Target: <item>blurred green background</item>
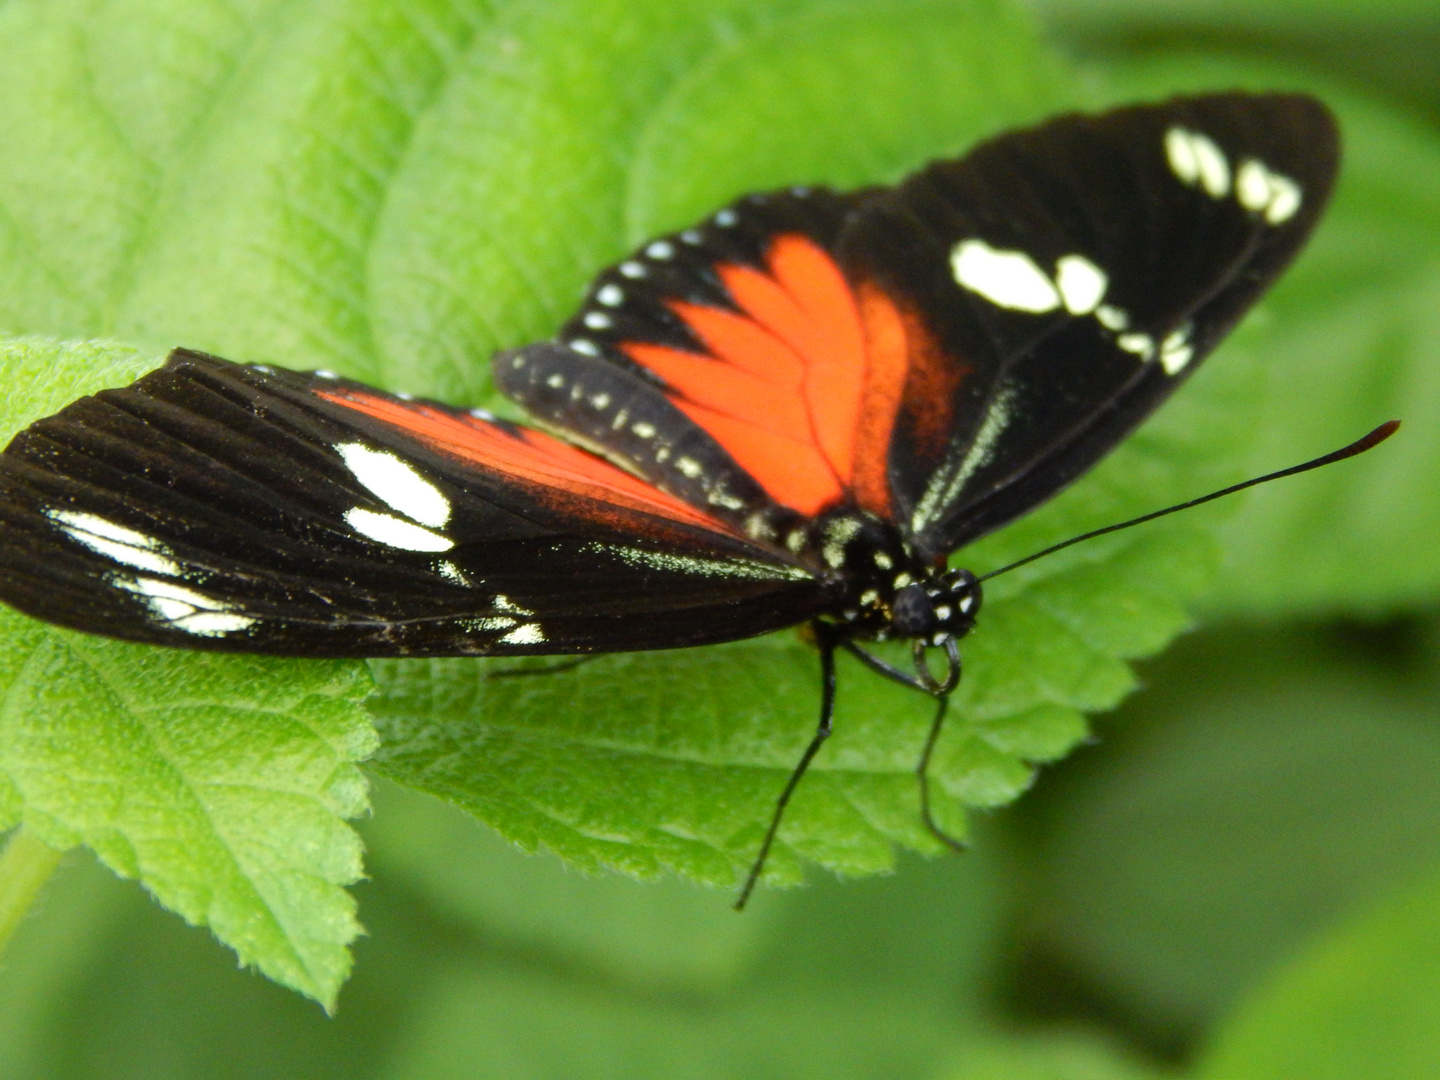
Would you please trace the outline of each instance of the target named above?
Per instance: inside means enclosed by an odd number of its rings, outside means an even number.
[[[1138,669],[1143,687],[1013,807],[978,818],[974,851],[963,859],[903,857],[894,876],[847,882],[814,871],[806,889],[762,891],[745,917],[731,915],[724,892],[576,873],[550,855],[522,856],[455,808],[376,777],[373,815],[361,822],[369,878],[354,889],[366,929],[336,1015],[243,969],[205,931],[188,927],[79,850],[69,854],[0,962],[0,1078],[847,1077],[952,1080],[1107,1080],[1125,1078],[1412,1078],[1440,1076],[1440,472],[1440,5],[1418,1],[1046,0],[1026,8],[956,2],[894,5],[914,26],[955,26],[975,13],[1037,28],[1072,94],[1094,104],[1232,83],[1315,87],[1347,122],[1347,177],[1331,221],[1290,285],[1259,313],[1247,356],[1272,368],[1250,469],[1276,467],[1354,436],[1394,412],[1408,424],[1380,466],[1259,493],[1220,527],[1225,561],[1190,636]],[[709,204],[703,173],[692,190],[667,186],[676,155],[736,156],[735,174],[770,183],[787,115],[851,107],[841,75],[888,41],[849,38],[851,53],[786,53],[772,24],[865,9],[832,3],[698,5],[685,20],[624,21],[611,3],[205,3],[201,0],[11,3],[0,6],[0,109],[14,112],[45,89],[22,81],[24,66],[89,55],[73,43],[108,36],[167,79],[255,86],[328,76],[306,66],[322,40],[367,25],[365,77],[435,126],[457,111],[539,181],[581,186],[569,172],[551,176],[487,128],[564,126],[542,110],[436,96],[434,79],[387,56],[387,34],[427,40],[440,68],[461,39],[492,67],[495,85],[523,103],[526,51],[546,48],[581,75],[574,99],[546,104],[571,119],[661,99],[625,160],[587,159],[574,168],[625,172],[628,234]],[[415,299],[414,274],[377,300],[376,346],[354,360],[356,374],[387,379],[410,352],[428,352],[435,387],[457,397],[484,392],[472,355],[490,331],[437,320],[433,335],[385,313]],[[147,285],[175,299],[103,323],[112,337],[226,347],[199,294],[224,285],[159,280]],[[305,366],[307,349],[342,332],[244,309],[250,327],[243,351]],[[785,169],[866,180],[898,158],[951,152],[895,134],[895,146],[842,146],[829,161],[787,160]],[[486,289],[540,326],[565,312],[531,283],[462,280],[443,288]],[[94,311],[5,309],[6,324],[30,332],[92,334]],[[1003,56],[986,76],[999,96],[1025,97],[1036,72],[1005,73]],[[882,68],[881,92],[927,100],[904,67]],[[768,102],[768,112],[692,130],[735,100]],[[127,83],[141,112],[179,108],[142,78]],[[316,280],[295,267],[292,288],[386,288],[386,283]],[[40,272],[17,256],[0,260],[0,281]],[[375,240],[401,247],[427,226],[414,214],[405,233]],[[25,249],[23,229],[0,221],[6,251]],[[567,245],[564,227],[511,243]],[[0,183],[44,189],[6,165]],[[631,82],[613,59],[645,55]],[[159,197],[183,200],[183,168]],[[600,264],[575,251],[577,282]]]

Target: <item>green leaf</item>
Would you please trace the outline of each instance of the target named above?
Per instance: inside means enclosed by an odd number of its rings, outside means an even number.
[[[945,1075],[945,1080],[1157,1080],[1166,1075],[1152,1066],[1137,1060],[1100,1035],[1080,1029],[1028,1035],[969,1040],[960,1056],[960,1066]]]
[[[551,333],[591,274],[651,229],[675,225],[754,183],[882,181],[991,132],[1065,106],[1077,91],[1024,16],[1001,2],[860,5],[794,0],[508,2],[339,0],[319,6],[179,0],[140,11],[18,0],[0,8],[0,45],[13,60],[0,75],[0,281],[0,322],[25,333],[122,336],[155,351],[174,342],[301,367],[329,366],[395,387],[474,402],[486,395],[489,350]],[[378,665],[391,696],[376,706],[390,742],[381,769],[480,814],[520,845],[549,847],[578,864],[732,884],[753,854],[776,791],[808,736],[817,709],[813,652],[788,636],[714,652],[605,659],[571,676],[504,684],[478,664]],[[1134,684],[1124,659],[1159,649],[1178,629],[1214,562],[1207,511],[1181,522],[1101,541],[994,583],[982,626],[967,646],[968,674],[934,767],[941,818],[963,832],[963,807],[1000,805],[1026,788],[1037,763],[1056,759],[1085,734],[1082,711],[1112,707]],[[776,880],[797,880],[802,858],[852,874],[891,867],[896,843],[935,850],[918,823],[912,770],[930,707],[846,664],[838,733],[797,801],[773,867]],[[1234,480],[1253,429],[1252,354],[1242,339],[1217,356],[1168,410],[1082,486],[963,557],[982,570],[1059,538]],[[344,668],[268,665],[264,691],[297,703]],[[56,376],[84,389],[131,375],[68,347],[56,353]],[[170,657],[177,679],[259,670],[239,661]],[[141,653],[108,643],[85,643],[86,655],[119,671]],[[13,777],[0,783],[0,813],[14,818],[22,795]],[[16,424],[64,400],[15,400]],[[272,731],[240,737],[258,761]]]
[[[103,341],[64,342],[41,338],[7,337],[0,335],[0,386],[7,388],[4,400],[0,402],[0,443],[6,443],[34,418],[55,412],[77,398],[110,386],[124,385],[159,365],[160,359],[128,345]]]
[[[513,55],[457,84],[443,108],[459,110],[415,148],[416,175],[430,187],[396,196],[404,245],[383,295],[423,324],[407,341],[424,341],[442,367],[480,342],[505,340],[497,326],[552,327],[592,269],[653,229],[673,227],[749,186],[821,179],[848,183],[887,178],[988,132],[1055,108],[1060,99],[1055,65],[1009,9],[981,5],[958,9],[922,5],[816,12],[732,29],[728,40],[702,51],[674,24],[665,57],[685,77],[648,84],[650,58],[633,52],[570,62],[570,43],[592,15],[516,20]],[[386,696],[374,704],[385,739],[379,770],[467,807],[527,850],[545,846],[584,868],[611,867],[647,878],[668,870],[705,882],[731,885],[753,857],[776,794],[810,735],[817,707],[814,655],[791,636],[719,651],[603,659],[555,679],[495,680],[476,662],[375,665]],[[1133,684],[1121,659],[1157,649],[1185,624],[1184,603],[1202,587],[1210,559],[1199,521],[1099,544],[997,584],[981,630],[968,645],[969,674],[934,769],[950,827],[964,831],[960,807],[1001,805],[1028,787],[1035,762],[1057,758],[1085,734],[1080,710],[1112,707]],[[936,843],[919,826],[913,773],[930,706],[846,664],[837,729],[795,805],[772,866],[774,880],[796,881],[802,858],[850,874],[888,869],[897,843],[933,851]],[[1248,436],[1244,359],[1200,378],[1168,422],[1150,430],[1080,492],[974,551],[976,566],[992,566],[1061,537],[1234,478],[1234,445]],[[514,256],[503,266],[462,254],[502,234]],[[741,154],[762,112],[776,142],[769,152]],[[531,212],[539,191],[545,224],[524,237],[510,219]],[[572,103],[598,97],[615,105],[613,117],[575,111]],[[523,130],[500,122],[520,109],[521,87],[532,124]],[[477,215],[458,195],[480,183],[485,211]],[[539,176],[560,175],[559,153],[570,157],[559,194]]]
[[[20,797],[25,822],[51,846],[62,849],[84,843],[119,875],[139,878],[159,901],[195,924],[208,926],[248,965],[329,1005],[349,968],[348,944],[358,932],[353,903],[342,888],[360,877],[360,844],[342,820],[365,809],[365,784],[354,763],[372,750],[374,738],[359,702],[370,688],[361,668],[345,663],[299,665],[260,658],[202,657],[105,641],[53,629],[4,611],[0,655],[0,771]]]
[[[1119,100],[1219,85],[1302,87],[1318,94],[1338,112],[1346,157],[1335,201],[1309,249],[1267,302],[1253,330],[1268,376],[1258,439],[1248,467],[1256,474],[1303,460],[1357,438],[1384,420],[1399,417],[1405,425],[1395,439],[1366,458],[1254,493],[1222,530],[1227,569],[1209,603],[1218,613],[1270,617],[1294,613],[1387,612],[1432,602],[1440,592],[1440,556],[1432,540],[1440,526],[1440,488],[1431,481],[1440,465],[1440,429],[1431,420],[1440,410],[1440,175],[1440,137],[1432,127],[1316,75],[1277,65],[1245,63],[1220,55],[1164,53],[1109,67],[1110,93]]]
[[[1139,1029],[1168,1044],[1192,1036],[1227,1011],[1239,994],[1331,921],[1440,857],[1440,730],[1433,722],[1440,693],[1427,659],[1408,672],[1396,636],[1378,637],[1371,652],[1343,648],[1323,633],[1248,629],[1231,625],[1186,642],[1147,669],[1148,690],[1105,725],[1103,746],[1067,764],[1025,809],[1034,828],[1033,874],[1024,936],[1031,954],[1048,957]]]
[[[779,907],[766,906],[744,918],[729,917],[724,895],[675,880],[644,885],[615,874],[581,875],[570,872],[554,857],[524,857],[472,817],[441,801],[383,782],[374,791],[375,813],[362,830],[373,875],[398,880],[425,896],[436,912],[482,939],[502,937],[513,947],[563,957],[565,962],[605,973],[625,985],[643,985],[674,993],[710,993],[732,986],[755,961],[763,940],[771,936]]]
[[[1431,872],[1371,909],[1343,923],[1258,990],[1241,1010],[1221,1026],[1213,1046],[1197,1065],[1195,1076],[1216,1078],[1340,1080],[1361,1076],[1375,1080],[1425,1080],[1440,1072],[1440,894],[1440,873]]]

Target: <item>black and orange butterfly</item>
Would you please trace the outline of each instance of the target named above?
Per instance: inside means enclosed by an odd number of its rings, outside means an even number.
[[[552,340],[497,355],[494,379],[544,430],[370,388],[323,371],[301,374],[180,350],[134,385],[89,396],[20,433],[0,457],[0,599],[34,616],[85,631],[162,645],[315,657],[577,654],[704,645],[808,622],[823,661],[821,728],[783,794],[774,820],[829,728],[837,648],[942,701],[960,677],[957,641],[972,627],[982,602],[979,579],[946,563],[948,553],[1025,513],[1089,469],[1179,385],[1303,246],[1329,197],[1339,157],[1335,124],[1325,107],[1306,95],[1225,93],[1063,118],[987,141],[959,160],[934,163],[895,186],[840,193],[817,186],[747,196],[684,231],[652,241],[597,277],[582,308]],[[884,663],[856,643],[890,637],[914,642],[914,674]],[[942,649],[946,670],[935,676],[924,661],[927,649]]]

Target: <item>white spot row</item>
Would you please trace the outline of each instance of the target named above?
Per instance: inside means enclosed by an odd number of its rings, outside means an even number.
[[[981,239],[965,239],[956,244],[951,253],[952,274],[958,284],[1000,307],[1036,314],[1058,310],[1062,305],[1072,316],[1093,313],[1100,306],[1108,285],[1108,276],[1089,259],[1077,254],[1067,255],[1058,260],[1053,281],[1024,251],[995,249]]]
[[[1116,345],[1146,362],[1157,356],[1155,341],[1149,334],[1126,331],[1131,321],[1126,310],[1102,302],[1108,287],[1108,275],[1087,258],[1076,253],[1059,258],[1053,279],[1024,251],[995,249],[980,239],[966,239],[956,244],[951,253],[952,270],[956,283],[998,306],[1032,314],[1043,314],[1063,309],[1073,316],[1092,314],[1104,328],[1116,334]],[[1165,372],[1174,376],[1188,365],[1194,353],[1186,330],[1178,338],[1173,333],[1158,350]]]
[[[1223,199],[1232,192],[1232,179],[1230,163],[1223,150],[1207,136],[1177,126],[1169,129],[1165,136],[1165,150],[1168,163],[1175,176],[1188,186],[1198,186],[1213,199]],[[1300,186],[1290,178],[1271,171],[1260,161],[1249,157],[1241,162],[1233,177],[1234,192],[1238,202],[1247,210],[1263,215],[1268,224],[1278,225],[1292,217],[1302,205],[1303,198]]]

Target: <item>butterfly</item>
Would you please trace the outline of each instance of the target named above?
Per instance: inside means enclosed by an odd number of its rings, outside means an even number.
[[[1328,109],[1308,95],[1228,92],[1063,117],[987,140],[959,159],[934,162],[895,185],[844,192],[807,186],[745,196],[685,230],[652,240],[596,277],[581,307],[552,340],[497,354],[494,383],[534,419],[534,427],[370,387],[323,371],[299,373],[181,350],[131,386],[86,397],[19,433],[0,456],[0,599],[26,613],[70,628],[160,645],[311,657],[576,655],[706,645],[806,623],[821,655],[824,693],[819,731],[785,789],[745,893],[755,881],[792,790],[830,728],[836,650],[848,649],[877,671],[939,698],[926,759],[961,667],[958,646],[982,607],[981,579],[947,564],[949,553],[1021,516],[1083,474],[1175,390],[1303,247],[1331,193],[1338,162],[1338,133]],[[914,673],[887,664],[859,643],[892,638],[913,643]],[[933,674],[927,650],[939,650],[945,668]]]

